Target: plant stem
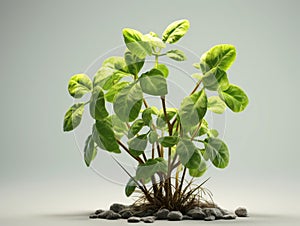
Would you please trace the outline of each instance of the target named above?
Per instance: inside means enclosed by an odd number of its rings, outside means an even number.
[[[143,101],[145,108],[148,108],[149,106],[144,98],[143,97]]]
[[[192,135],[191,140],[192,142],[198,133],[201,127],[202,121],[202,119],[198,124],[197,128],[196,129]]]
[[[142,159],[139,157],[133,156],[130,152],[128,148],[119,140],[117,140],[118,144],[133,158],[139,162],[141,164],[143,164],[144,163]]]
[[[185,176],[186,172],[186,168],[187,169],[185,166],[184,168],[181,180],[178,192],[179,196],[180,196],[180,195],[184,181]]]
[[[166,107],[165,96],[161,96],[161,98],[163,109],[164,114],[166,122],[167,122],[168,126],[168,130],[170,137],[172,134],[172,127],[168,118]]]
[[[190,94],[191,95],[196,92],[202,81],[203,80],[199,80],[196,84],[196,85]]]
[[[158,64],[158,59],[159,55],[155,55],[155,68],[157,68]]]

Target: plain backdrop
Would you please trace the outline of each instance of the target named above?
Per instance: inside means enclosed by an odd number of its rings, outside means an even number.
[[[62,125],[64,113],[73,102],[67,91],[68,80],[73,74],[83,72],[100,56],[117,46],[123,45],[121,30],[125,27],[131,27],[146,33],[152,30],[160,34],[168,24],[177,19],[185,18],[190,20],[192,26],[186,36],[178,44],[199,56],[211,46],[221,43],[231,43],[237,47],[237,60],[230,70],[230,81],[243,87],[249,96],[250,102],[248,108],[241,114],[226,112],[226,127],[224,138],[231,151],[230,165],[226,170],[210,170],[211,179],[206,186],[213,192],[215,201],[226,208],[233,209],[240,205],[247,206],[250,212],[274,219],[272,214],[290,215],[299,216],[299,192],[300,186],[299,177],[300,169],[299,165],[300,151],[298,146],[299,124],[298,116],[300,111],[298,88],[300,80],[298,69],[299,63],[300,18],[299,13],[300,4],[298,0],[273,1],[262,0],[244,1],[240,0],[158,1],[133,1],[65,0],[55,1],[25,0],[0,0],[0,66],[1,78],[0,87],[1,109],[0,123],[1,127],[0,176],[0,220],[7,225],[21,225],[25,222],[34,224],[36,218],[44,216],[47,221],[56,217],[55,225],[65,225],[71,217],[74,225],[79,225],[76,216],[83,222],[87,213],[97,208],[107,208],[113,202],[131,203],[133,199],[125,197],[122,186],[104,179],[86,167],[76,144],[76,137],[73,133],[63,134]],[[183,81],[180,85],[183,89],[191,89]],[[114,170],[116,166],[107,165],[106,168]],[[104,157],[99,151],[98,158]]]

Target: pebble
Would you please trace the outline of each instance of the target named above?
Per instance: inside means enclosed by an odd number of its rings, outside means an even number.
[[[120,219],[121,217],[121,215],[117,213],[113,212],[111,212],[107,215],[106,219],[111,220]]]
[[[168,209],[164,208],[159,210],[158,210],[155,215],[157,218],[157,219],[162,220],[163,219],[167,219],[168,215],[170,211]]]
[[[235,210],[235,214],[239,217],[247,217],[248,216],[247,209],[243,207],[240,207]]]
[[[145,223],[154,223],[154,222],[156,218],[153,216],[149,216],[141,218],[141,222],[142,221]]]
[[[203,220],[207,215],[199,208],[194,208],[196,209],[192,209],[187,212],[187,215],[191,217],[193,218],[191,219],[198,220]]]
[[[106,210],[99,209],[95,211],[96,216],[97,215],[105,211]]]
[[[129,217],[127,220],[128,223],[137,223],[141,221],[141,218],[137,217]]]
[[[106,219],[108,215],[113,214],[111,213],[115,213],[113,211],[109,210],[105,211],[104,211],[96,216],[98,216],[98,218]]]
[[[183,220],[192,220],[193,218],[187,215],[183,215],[182,221]]]
[[[98,218],[98,215],[96,214],[92,214],[88,217],[91,219],[95,219]]]
[[[221,209],[215,208],[204,208],[203,211],[206,215],[208,217],[212,215],[215,216],[216,219],[220,219],[223,218],[223,215],[221,211],[219,210]]]
[[[231,220],[236,219],[236,215],[232,214],[225,214],[227,215],[223,215],[223,219],[227,220]]]
[[[211,215],[206,217],[203,219],[206,221],[213,221],[217,218],[213,215]]]
[[[119,212],[119,214],[120,214],[122,218],[127,219],[130,217],[134,216],[133,215],[132,211],[129,209],[125,209]]]
[[[170,213],[169,211],[168,217],[167,215],[169,221],[178,221],[182,220],[183,216],[181,212],[179,211],[171,211]]]
[[[116,203],[115,203],[110,206],[110,210],[114,211],[115,213],[119,213],[121,211],[126,208],[126,206],[122,204]]]

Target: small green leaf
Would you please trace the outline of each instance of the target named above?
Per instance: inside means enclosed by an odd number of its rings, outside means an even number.
[[[128,73],[127,66],[125,62],[125,59],[123,57],[117,56],[113,56],[108,58],[102,63],[102,67],[106,67],[127,73]]]
[[[97,151],[96,147],[95,146],[93,138],[92,140],[92,135],[89,135],[87,139],[85,144],[84,153],[84,159],[87,166],[88,167],[89,167],[92,161],[96,157]]]
[[[123,82],[119,82],[114,85],[107,91],[105,95],[105,99],[109,102],[113,102],[115,97],[121,89],[122,89],[127,86],[128,86],[129,82],[125,82],[125,81]]]
[[[138,57],[143,59],[144,58],[148,55],[152,55],[152,49],[150,44],[148,40],[145,40],[145,38],[143,34],[138,31],[129,28],[125,28],[124,30],[123,28],[123,35],[125,43],[127,47],[132,53]]]
[[[218,137],[219,133],[218,131],[214,129],[211,129],[207,131],[208,136],[211,137]]]
[[[106,109],[105,104],[104,94],[101,88],[99,87],[95,87],[92,94],[91,99],[90,106],[89,104],[90,109],[90,113],[93,118],[97,120],[101,120],[107,117],[109,114]]]
[[[91,92],[92,88],[92,83],[90,79],[87,75],[83,74],[76,74],[70,78],[68,86],[68,90],[70,95],[75,98],[80,98],[85,94]]]
[[[106,118],[107,119],[100,120],[96,120],[95,126],[96,128],[97,134],[93,134],[93,138],[96,143],[99,147],[104,149],[110,152],[119,153],[121,153],[119,146],[115,137],[114,130],[113,132],[112,124],[110,119]]]
[[[153,131],[152,130],[149,134],[149,141],[152,145],[153,144],[157,141],[158,141],[158,136],[157,132]]]
[[[161,71],[161,72],[165,78],[167,78],[169,74],[169,70],[167,66],[163,64],[158,64],[156,67],[157,70]]]
[[[149,42],[153,49],[155,50],[155,48],[159,48],[162,49],[166,47],[166,44],[158,37],[152,36],[151,34],[148,34],[144,35],[144,40]]]
[[[125,193],[127,197],[131,196],[135,190],[137,186],[135,182],[131,177],[126,185],[125,189]]]
[[[151,159],[147,160],[144,164],[139,164],[139,165],[136,172],[136,179],[138,180],[142,180],[140,179],[146,180],[150,178],[156,173],[160,172],[163,173],[167,173],[168,168],[167,163],[163,158],[154,158],[156,159]]]
[[[195,67],[197,69],[201,69],[200,64],[201,63],[193,63],[193,67]]]
[[[190,26],[190,24],[188,20],[184,19],[183,20],[179,20],[172,23],[167,27],[163,33],[162,38],[163,41],[171,44],[176,42],[183,37],[188,30]]]
[[[168,57],[174,60],[179,61],[185,61],[187,59],[185,53],[183,51],[179,50],[169,50],[166,54]]]
[[[137,134],[143,127],[145,125],[143,120],[141,119],[137,119],[139,120],[134,121],[129,130],[128,134],[128,138],[131,138]]]
[[[205,76],[202,77],[202,81],[205,88],[209,90],[216,91],[219,89],[224,90],[228,88],[229,87],[229,83],[227,75],[227,73],[221,69],[217,67],[212,69],[203,75]]]
[[[179,140],[179,137],[177,136],[163,136],[165,137],[160,137],[158,140],[159,143],[164,147],[171,147],[177,144]]]
[[[207,98],[204,88],[200,91],[195,93],[190,96],[184,98],[182,102],[179,110],[179,114],[182,126],[189,131],[189,128],[194,126],[198,124],[202,119],[206,113],[207,109]]]
[[[128,50],[127,50],[124,55],[125,61],[128,68],[129,73],[134,74],[132,75],[137,75],[142,68],[144,64],[145,59],[143,58],[139,58],[131,52]]]
[[[198,169],[201,163],[201,154],[199,150],[197,149],[195,149],[194,152],[189,160],[185,165],[187,168],[192,169]]]
[[[136,119],[139,115],[142,104],[143,95],[142,90],[139,84],[140,83],[133,83],[129,85],[120,90],[118,94],[116,95],[115,100],[113,104],[113,109],[116,114],[121,120],[126,122],[130,122]]]
[[[84,110],[84,103],[76,103],[76,104],[69,108],[64,117],[64,122],[63,129],[65,132],[70,131],[71,131],[77,127],[80,124],[81,120]]]
[[[193,155],[196,150],[196,148],[192,141],[188,139],[181,139],[178,143],[176,147],[176,153],[177,153],[182,164],[186,166],[186,164],[188,164]]]
[[[163,128],[167,125],[166,118],[164,114],[163,110],[160,110],[157,117],[156,124],[158,128]],[[168,108],[166,109],[167,113],[167,117],[170,122],[177,113],[177,109],[175,108]]]
[[[229,152],[226,144],[221,140],[217,138],[212,137],[208,137],[210,138],[205,139],[204,143],[206,152],[210,160],[212,161],[213,165],[217,167],[218,168],[224,168],[228,165],[229,161]]]
[[[121,139],[124,135],[128,133],[128,128],[125,122],[121,121],[118,117],[117,115],[112,115],[108,117],[111,121],[112,123],[112,127],[115,134],[115,138],[116,137],[119,139]]]
[[[244,110],[247,106],[249,101],[247,96],[245,92],[239,87],[235,85],[231,84],[230,84],[228,89],[227,90],[219,91],[219,95],[220,97],[233,112],[240,112]]]
[[[189,174],[193,177],[200,177],[206,172],[207,168],[205,161],[201,160],[201,161],[198,168],[194,169],[189,168],[191,169],[189,169]]]
[[[208,98],[208,110],[212,111],[213,112],[218,114],[222,114],[225,110],[226,108],[226,104],[221,100],[219,96],[212,96]]]
[[[143,153],[147,146],[148,139],[147,138],[147,134],[144,134],[137,136],[130,139],[128,142],[129,149],[131,154],[135,156],[138,156],[142,154]]]
[[[139,79],[141,87],[144,93],[149,94],[155,96],[165,96],[168,92],[166,79],[164,77],[163,73],[159,70],[155,69],[151,69],[151,70],[141,75],[141,76]]]
[[[221,44],[213,47],[201,56],[200,63],[201,68],[203,73],[205,73],[212,69],[217,67],[222,70],[224,71],[228,70],[233,63],[236,57],[236,50],[234,46],[229,44]]]
[[[144,122],[145,125],[150,126],[148,125],[152,122],[152,118],[153,110],[149,107],[150,108],[146,108],[142,113],[142,118]]]

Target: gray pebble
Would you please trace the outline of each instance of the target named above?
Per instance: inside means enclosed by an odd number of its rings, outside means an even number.
[[[130,217],[134,216],[133,215],[132,211],[129,209],[125,209],[119,212],[119,214],[123,217],[121,218],[128,219]]]
[[[182,220],[183,216],[181,212],[179,211],[171,211],[170,213],[169,211],[168,217],[167,215],[169,221],[178,221]]]
[[[97,215],[98,217],[99,218],[106,219],[108,215],[110,215],[115,212],[112,212],[114,211],[108,210],[106,211],[105,211]]]
[[[182,221],[183,220],[192,220],[193,218],[187,215],[183,215]]]
[[[115,213],[119,213],[121,211],[126,208],[126,206],[122,204],[116,203],[115,203],[110,206],[110,210],[114,211]]]
[[[217,206],[216,208],[220,210],[224,216],[225,215],[231,214],[231,212],[225,209],[221,209],[223,208]]]
[[[247,217],[248,216],[247,209],[242,207],[240,207],[235,210],[235,214],[239,217]]]
[[[204,218],[205,221],[214,221],[216,219],[214,215],[210,215],[210,216]]]
[[[92,214],[88,217],[91,219],[95,219],[98,218],[98,215],[96,214]]]
[[[141,221],[141,218],[137,217],[131,217],[127,219],[127,222],[130,223],[137,223]]]
[[[97,215],[105,211],[106,210],[99,209],[95,211],[96,216]]]
[[[204,208],[203,211],[205,213],[207,217],[211,216],[215,216],[216,219],[220,219],[223,218],[223,215],[221,211],[217,208]]]
[[[166,208],[158,210],[156,214],[154,215],[158,218],[156,219],[167,219],[168,215],[170,211],[167,209]]]
[[[225,214],[227,215],[223,215],[223,219],[227,220],[231,220],[236,219],[236,215],[232,214]]]
[[[113,212],[111,212],[107,215],[106,219],[111,220],[120,219],[121,217],[121,215],[117,213]]]
[[[144,217],[140,220],[143,221],[145,223],[154,223],[154,222],[156,218],[153,216],[146,216],[148,217]]]
[[[199,208],[194,208],[196,209],[192,209],[187,212],[187,215],[191,217],[193,218],[191,219],[198,220],[203,220],[207,215]]]

